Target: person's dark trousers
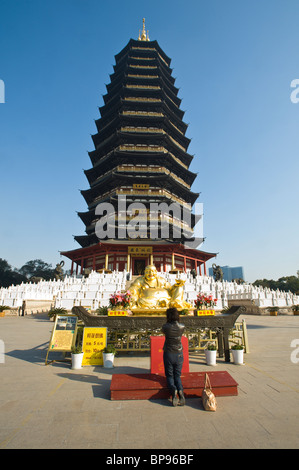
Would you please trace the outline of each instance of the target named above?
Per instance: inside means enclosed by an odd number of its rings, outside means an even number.
[[[172,395],[173,395],[176,389],[179,392],[181,389],[183,392],[183,388],[181,380],[181,373],[184,359],[183,352],[177,353],[172,353],[165,350],[163,356],[165,375],[166,375],[167,385]]]

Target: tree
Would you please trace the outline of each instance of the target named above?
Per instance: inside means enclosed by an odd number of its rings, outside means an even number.
[[[54,271],[51,264],[46,263],[40,259],[34,259],[36,260],[31,260],[27,262],[21,267],[19,271],[22,275],[26,276],[27,279],[30,279],[32,276],[37,277],[41,277],[46,280],[48,280],[53,279],[54,275]]]
[[[299,292],[299,281],[298,277],[294,276],[286,276],[288,277],[283,277],[278,279],[278,285],[280,290],[289,291],[290,291],[295,294],[298,294]]]
[[[8,287],[13,284],[15,285],[20,284],[27,281],[27,278],[19,272],[18,271],[13,269],[6,260],[0,258],[0,287]]]
[[[252,284],[255,286],[260,286],[264,288],[269,288],[274,290],[279,289],[279,290],[288,292],[289,291],[295,294],[299,294],[299,278],[295,276],[288,276],[280,278],[277,281],[264,279],[262,280],[257,280]]]

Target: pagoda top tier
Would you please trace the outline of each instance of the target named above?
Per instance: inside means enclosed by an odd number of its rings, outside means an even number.
[[[171,60],[165,53],[161,48],[156,40],[152,41],[150,40],[148,31],[145,30],[145,20],[143,17],[143,27],[142,31],[139,31],[139,35],[138,39],[130,39],[128,43],[115,57],[116,64],[128,53],[131,48],[138,50],[142,49],[145,51],[156,51],[164,63],[169,67],[171,62]]]

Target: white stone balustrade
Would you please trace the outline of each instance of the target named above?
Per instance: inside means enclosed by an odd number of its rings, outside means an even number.
[[[15,286],[13,285],[7,288],[0,288],[0,305],[5,305],[15,308],[21,307],[23,300],[46,301],[53,301],[54,307],[63,307],[69,310],[76,305],[82,305],[94,309],[103,306],[108,306],[110,297],[113,293],[124,291],[126,287],[127,277],[132,278],[132,274],[125,272],[99,273],[92,271],[88,278],[80,276],[66,276],[64,280],[41,281],[37,284],[25,283]],[[252,302],[258,307],[264,308],[273,306],[288,307],[299,304],[299,297],[290,292],[274,291],[268,288],[257,287],[247,283],[241,284],[224,281],[215,281],[213,277],[197,275],[193,277],[190,272],[177,274],[163,273],[158,273],[173,284],[176,278],[185,280],[184,290],[187,301],[192,304],[199,292],[212,296],[217,299],[216,310],[221,310],[228,306],[228,300],[247,300]]]

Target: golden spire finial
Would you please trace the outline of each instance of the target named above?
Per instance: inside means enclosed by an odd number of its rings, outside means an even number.
[[[149,35],[148,30],[146,34],[145,26],[145,18],[143,18],[143,28],[140,36],[140,29],[139,31],[139,35],[138,40],[143,41],[149,41],[150,39],[149,40]]]

